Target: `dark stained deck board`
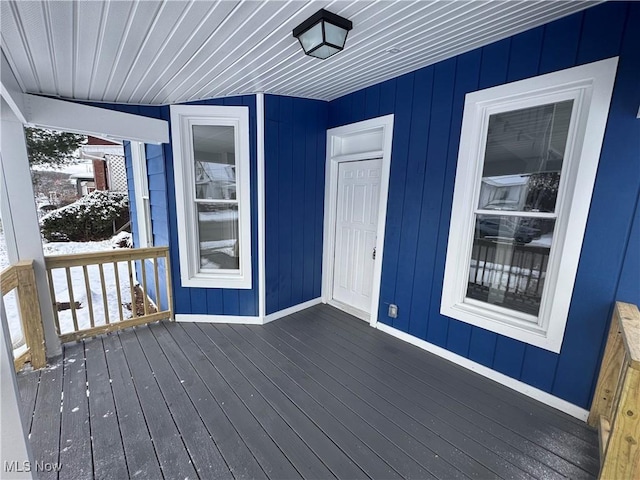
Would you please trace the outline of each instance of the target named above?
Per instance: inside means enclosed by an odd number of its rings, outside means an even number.
[[[89,413],[91,432],[91,443],[93,458],[94,474],[96,478],[117,480],[128,477],[129,473],[126,464],[124,450],[111,385],[102,338],[98,337],[84,342]]]
[[[221,337],[210,334],[211,326],[206,325],[203,329],[205,335],[217,348],[208,348],[207,352],[212,362],[245,405],[259,421],[270,436],[282,451],[299,475],[309,478],[332,478],[331,472],[286,422],[282,418],[262,394],[251,382],[250,375],[251,373],[228,357],[229,352],[224,349],[225,345],[221,346]],[[191,325],[184,328],[196,335],[195,329],[199,326]],[[202,332],[198,335],[203,336]]]
[[[65,346],[63,360],[40,372],[25,372],[18,375],[25,425],[31,424],[31,444],[37,461],[62,462],[61,478],[234,478],[238,479],[339,478],[594,478],[597,474],[597,435],[586,424],[487,379],[376,330],[361,321],[329,306],[319,305],[264,326],[165,323],[131,329]],[[55,473],[42,472],[41,478],[56,478]]]
[[[584,422],[566,414],[558,415],[558,411],[549,406],[524,395],[520,394],[505,386],[492,381],[490,383],[493,388],[489,388],[486,384],[486,379],[450,362],[434,362],[433,367],[443,372],[445,376],[453,373],[455,379],[459,379],[458,372],[462,371],[465,375],[465,382],[485,395],[490,395],[495,400],[499,400],[499,408],[509,409],[517,415],[533,413],[534,417],[549,420],[553,430],[558,432],[563,440],[574,442],[577,438],[585,442],[591,448],[590,452],[596,452],[598,448],[598,441],[591,428],[585,428]],[[354,318],[343,312],[320,304],[311,313],[315,315],[321,313],[334,320],[357,336],[364,333],[370,336],[379,337],[380,333],[370,328],[368,324]],[[401,340],[390,337],[390,344],[400,345],[399,350],[405,355],[414,358],[424,356],[425,352],[416,347],[406,348],[406,343]],[[339,323],[346,320],[344,324]]]
[[[168,407],[163,398],[160,390],[136,336],[135,329],[118,333],[129,368],[146,423],[152,438],[162,473],[165,479],[190,479],[197,478],[197,474],[194,468],[182,438],[175,424]]]
[[[27,434],[30,432],[33,419],[33,416],[40,376],[40,371],[29,371],[25,370],[17,375],[17,382],[21,400],[20,409],[24,429]]]
[[[550,452],[539,447],[533,451],[521,448],[522,438],[505,429],[493,435],[487,430],[489,422],[480,420],[477,425],[469,419],[477,415],[473,410],[431,390],[425,390],[424,393],[410,385],[412,379],[400,371],[381,372],[372,358],[366,359],[361,358],[339,344],[333,339],[316,330],[310,330],[307,325],[300,326],[295,322],[273,324],[290,336],[293,340],[285,340],[292,344],[298,343],[309,352],[314,352],[325,359],[325,364],[331,363],[374,392],[396,402],[398,407],[418,421],[432,428],[445,439],[450,438],[452,431],[456,430],[465,436],[469,441],[463,439],[464,451],[488,466],[494,464],[492,468],[498,473],[505,475],[511,470],[508,465],[500,464],[507,461],[534,476],[544,475],[544,478],[565,477],[536,458],[536,452],[542,457],[553,457],[550,464],[561,460]],[[583,471],[567,463],[564,474],[579,478]],[[503,437],[511,435],[514,439],[510,444]],[[485,449],[478,449],[477,445],[483,445]],[[470,445],[468,441],[475,442],[476,445]]]
[[[229,479],[233,478],[227,465],[183,387],[180,380],[176,375],[149,328],[135,330],[136,334],[155,377],[163,397],[181,434],[184,443],[195,468],[200,478]]]
[[[335,309],[322,305],[304,312],[307,317],[295,317],[299,321],[303,320],[313,323],[328,321],[335,329],[322,324],[321,329],[335,339],[339,337],[345,340],[341,345],[366,355],[373,351],[377,367],[385,371],[394,367],[413,379],[409,384],[422,384],[466,405],[480,415],[488,417],[493,425],[500,425],[550,451],[595,476],[599,468],[597,444],[597,436],[594,430],[584,424],[582,431],[591,433],[595,440],[589,441],[559,429],[555,424],[569,416],[560,412],[553,412],[554,416],[545,421],[541,411],[547,412],[551,409],[541,404],[535,410],[519,406],[514,399],[521,399],[531,405],[527,397],[451,363],[439,359],[399,340],[376,331],[360,321]],[[294,321],[293,317],[284,321]]]
[[[201,345],[208,349],[208,340],[204,340],[198,329],[194,331],[197,341],[187,334],[182,325],[167,324],[166,328],[170,331],[172,336],[184,352],[188,352],[188,359],[202,380],[213,394],[215,399],[231,422],[265,473],[270,478],[294,478],[298,475],[295,469],[259,422],[227,383],[205,352],[201,349]]]
[[[103,339],[108,370],[124,449],[126,462],[129,473],[132,478],[141,478],[158,479],[162,478],[159,462],[154,447],[133,382],[130,370],[125,358],[120,340],[117,335],[106,335]],[[93,434],[99,435],[100,431]]]
[[[84,344],[80,343],[64,345],[63,378],[62,387],[64,394],[62,404],[62,412],[60,440],[60,463],[62,467],[60,474],[64,478],[81,480],[92,476],[94,470],[91,443],[89,404],[87,396],[87,385]]]
[[[377,449],[377,455],[388,463],[397,471],[405,477],[424,478],[431,475],[450,478],[467,478],[451,464],[443,464],[442,459],[429,449],[416,437],[411,437],[383,415],[372,410],[371,407],[328,376],[323,376],[316,366],[299,356],[292,355],[288,346],[277,337],[271,339],[277,347],[263,340],[263,335],[268,336],[266,329],[238,328],[242,335],[235,331],[234,343],[248,356],[253,353],[252,358],[257,365],[266,365],[270,363],[279,368],[295,382],[304,386],[311,396],[318,400],[332,412],[344,411],[348,416],[357,415],[373,427],[377,426],[380,435],[392,437],[388,439],[378,439],[378,444],[388,447]],[[392,455],[388,456],[390,441],[407,457],[399,456],[399,460],[405,463],[394,462]],[[371,448],[375,450],[371,437],[371,433],[365,437]],[[215,327],[219,329],[237,330],[234,327]],[[428,439],[438,444],[439,440],[434,436]],[[307,376],[312,382],[305,381]],[[252,338],[252,332],[257,335]],[[379,426],[383,422],[383,429]],[[484,471],[485,475],[490,472]]]
[[[418,440],[436,451],[439,458],[448,460],[451,465],[459,469],[461,464],[470,462],[462,456],[469,456],[489,470],[479,474],[481,476],[499,476],[505,478],[527,478],[527,471],[532,474],[541,472],[542,464],[530,468],[528,463],[511,463],[507,461],[509,450],[503,447],[496,452],[485,446],[480,440],[486,441],[487,435],[479,431],[475,438],[462,432],[460,428],[466,426],[445,422],[446,417],[457,417],[451,412],[437,409],[432,413],[420,407],[419,404],[403,396],[403,385],[396,385],[395,389],[377,380],[378,372],[366,364],[360,369],[356,368],[338,352],[326,353],[327,347],[299,330],[291,332],[281,328],[282,334],[274,331],[274,338],[280,338],[291,347],[314,363],[362,398],[378,405],[378,411],[392,412],[391,417],[395,417],[397,423],[413,433]],[[553,471],[549,468],[546,472],[546,478],[553,478]],[[437,413],[447,413],[444,418]],[[303,342],[295,337],[303,337]]]
[[[50,367],[41,371],[40,376],[40,382],[34,408],[34,415],[30,435],[31,444],[34,456],[39,461],[51,464],[59,464],[59,450],[61,415],[60,411],[62,386],[62,365],[60,359]],[[55,470],[39,472],[39,478],[43,480],[54,479],[58,477]]]
[[[363,478],[365,474],[310,418],[306,416],[302,410],[269,379],[260,369],[249,364],[249,360],[243,361],[238,357],[239,353],[227,348],[225,353],[235,364],[242,367],[246,376],[260,393],[277,412],[306,443],[309,447],[326,465],[337,478]],[[221,335],[216,335],[217,341],[224,346],[229,347],[229,343],[223,341]],[[234,347],[238,350],[239,345],[234,343]]]
[[[185,390],[191,401],[199,413],[204,423],[224,458],[231,472],[236,479],[264,479],[268,478],[229,419],[225,414],[211,392],[185,354],[171,336],[163,324],[157,324],[150,327],[158,342],[163,347],[163,351],[169,361],[170,365],[182,383]]]

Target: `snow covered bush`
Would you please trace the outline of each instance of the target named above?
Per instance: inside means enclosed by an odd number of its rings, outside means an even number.
[[[93,241],[106,239],[112,237],[114,230],[114,221],[116,226],[120,226],[127,222],[129,217],[128,198],[126,194],[118,192],[95,191],[71,204],[56,210],[42,217],[40,221],[41,231],[45,239],[49,241]]]

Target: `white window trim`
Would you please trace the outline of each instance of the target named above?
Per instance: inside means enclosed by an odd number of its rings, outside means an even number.
[[[605,60],[468,94],[465,102],[450,227],[441,305],[441,314],[559,354],[562,344],[600,155],[618,61],[616,57]],[[575,100],[556,210],[558,215],[539,315],[537,318],[465,298],[466,294],[474,229],[473,216],[479,193],[489,115],[573,98]]]
[[[179,252],[181,279],[182,287],[252,289],[251,256],[251,216],[250,191],[249,107],[241,106],[214,106],[204,105],[180,106],[171,105],[171,119]],[[193,125],[210,125],[233,126],[236,134],[235,143],[236,181],[239,217],[238,225],[239,259],[240,269],[236,272],[225,271],[217,272],[200,272],[199,261],[198,228],[194,197],[194,165],[191,130]]]
[[[145,148],[145,144],[141,142],[131,141],[130,144],[131,148],[132,164],[136,210],[136,219],[137,223],[139,248],[144,248],[153,246],[153,241],[150,206],[150,196],[149,192]]]

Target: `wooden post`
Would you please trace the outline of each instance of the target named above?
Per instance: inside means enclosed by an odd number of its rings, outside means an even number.
[[[600,479],[640,479],[640,370],[628,368],[624,376],[620,398],[614,416],[600,474]]]
[[[601,416],[609,417],[612,406],[621,370],[624,344],[622,338],[619,328],[618,311],[616,306],[611,322],[611,325],[602,362],[595,393],[588,419],[588,424],[594,427],[598,426]]]
[[[30,351],[31,363],[34,369],[43,368],[46,364],[46,358],[44,332],[34,270],[33,269],[33,261],[29,260],[20,262],[16,265],[18,280],[18,297],[20,308],[20,313],[26,343]]]

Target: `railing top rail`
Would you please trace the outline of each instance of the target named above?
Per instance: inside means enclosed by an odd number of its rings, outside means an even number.
[[[18,274],[20,271],[33,269],[34,260],[30,259],[19,261],[5,268],[4,270],[0,271],[0,291],[3,296],[18,286],[19,281],[18,278]]]
[[[137,248],[131,249],[116,249],[108,251],[63,255],[57,255],[45,256],[45,262],[47,269],[89,265],[122,261],[149,259],[167,256],[168,246],[162,246],[160,247]]]
[[[617,317],[628,357],[630,363],[629,367],[640,371],[640,312],[637,306],[632,304],[621,302],[616,302],[614,317]]]

